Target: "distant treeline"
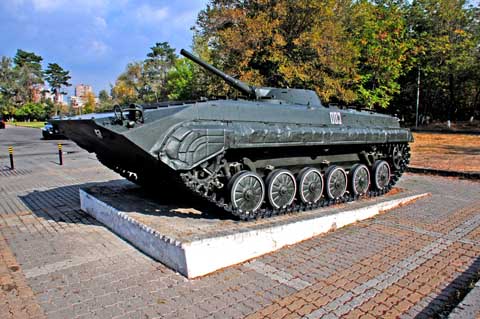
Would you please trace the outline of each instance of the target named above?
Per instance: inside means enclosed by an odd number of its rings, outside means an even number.
[[[444,120],[465,120],[480,117],[480,8],[462,0],[355,0],[210,0],[205,9],[200,12],[193,30],[192,51],[206,61],[244,81],[257,86],[304,88],[315,90],[325,104],[333,103],[380,110],[397,114],[409,123],[413,123],[418,92],[421,118]],[[136,102],[148,103],[170,99],[185,100],[219,96],[236,97],[240,94],[215,76],[207,73],[189,60],[177,56],[174,49],[166,42],[159,42],[152,47],[145,60],[130,63],[112,86],[110,96],[105,90],[100,93],[102,109],[117,103],[124,104]],[[2,89],[2,75],[0,66],[0,89]],[[7,94],[0,90],[4,100]],[[3,65],[13,62],[2,60]],[[12,69],[19,68],[15,61]],[[62,85],[57,84],[58,92]]]
[[[334,103],[382,110],[399,115],[411,124],[415,113],[418,83],[420,78],[420,114],[435,119],[465,120],[480,115],[480,9],[460,0],[420,0],[416,1],[388,0],[371,1],[331,0],[322,1],[300,0],[211,0],[205,9],[200,12],[194,30],[193,51],[203,59],[232,75],[253,85],[264,86],[305,88],[314,89],[325,104]],[[155,45],[145,61],[132,63],[118,79],[111,92],[117,101],[139,101],[150,102],[167,99],[194,99],[203,96],[234,96],[238,94],[217,78],[206,73],[189,61],[178,57],[168,43],[162,42]]]

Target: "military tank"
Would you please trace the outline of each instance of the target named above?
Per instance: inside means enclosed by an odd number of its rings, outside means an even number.
[[[242,98],[188,102],[171,102],[149,105],[132,104],[126,107],[115,106],[112,113],[100,115],[96,114],[56,121],[62,133],[88,151],[95,153],[102,163],[131,181],[159,192],[178,189],[187,190],[207,200],[242,220],[261,218],[296,211],[303,211],[369,196],[379,196],[388,192],[406,169],[410,155],[408,143],[414,140],[409,130],[400,127],[398,118],[373,112],[323,105],[315,92],[311,90],[286,88],[258,87],[247,84],[224,73],[182,49],[181,54],[222,79],[241,92]]]

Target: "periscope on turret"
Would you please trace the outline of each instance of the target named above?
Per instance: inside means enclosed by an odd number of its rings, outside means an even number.
[[[400,127],[398,118],[369,111],[360,111],[323,105],[315,91],[302,89],[261,87],[249,85],[224,73],[185,50],[181,50],[181,54],[222,79],[245,95],[244,99],[211,100],[192,102],[171,102],[143,105],[115,106],[112,114],[104,115],[92,115],[87,118],[70,118],[55,121],[62,133],[88,151],[94,153],[103,164],[133,182],[160,192],[181,190],[186,190],[209,201],[224,211],[244,220],[260,218],[295,211],[302,211],[368,196],[377,196],[387,193],[398,180],[407,167],[410,155],[408,143],[413,140],[411,131]]]

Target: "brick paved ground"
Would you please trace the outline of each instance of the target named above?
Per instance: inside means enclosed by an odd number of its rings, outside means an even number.
[[[40,133],[31,129],[9,128],[0,134],[0,317],[96,318],[151,318],[155,317],[178,318],[297,318],[342,317],[349,318],[428,317],[442,313],[456,293],[480,273],[480,183],[450,178],[410,175],[402,179],[401,187],[431,192],[432,196],[371,219],[301,243],[199,279],[190,281],[145,256],[117,237],[79,209],[78,188],[90,182],[117,179],[117,175],[102,167],[93,157],[66,141],[65,151],[77,152],[65,155],[65,166],[59,167],[56,162],[56,142],[31,140]],[[7,165],[6,146],[15,143],[17,171],[13,173],[2,168]]]

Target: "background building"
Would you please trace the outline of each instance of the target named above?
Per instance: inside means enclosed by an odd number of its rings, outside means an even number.
[[[88,94],[93,92],[92,86],[84,84],[80,84],[75,86],[75,96],[78,98],[85,100]]]
[[[35,85],[31,87],[32,101],[32,102],[37,103],[41,103],[39,102],[50,100],[53,102],[55,101],[54,97],[56,96],[52,93],[50,91],[45,85]],[[60,104],[64,104],[63,95],[64,94],[59,94],[57,103],[58,102]]]
[[[75,113],[82,114],[84,110],[83,109],[89,98],[89,97],[95,97],[94,102],[94,111],[95,107],[95,106],[98,102],[98,100],[94,95],[93,89],[91,85],[83,84],[79,84],[75,86],[75,95],[71,96],[70,97],[70,104],[72,109]]]

